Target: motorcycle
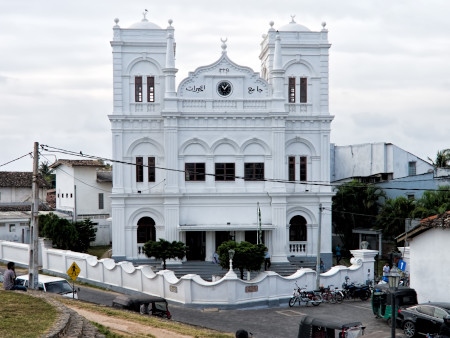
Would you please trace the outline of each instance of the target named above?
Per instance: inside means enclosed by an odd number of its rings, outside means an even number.
[[[365,301],[370,298],[371,294],[370,288],[369,286],[364,284],[360,284],[358,285],[352,282],[351,283],[349,282],[350,278],[346,275],[345,280],[345,281],[342,285],[342,290],[344,295],[344,299],[354,299],[359,298],[363,301]]]
[[[323,301],[320,292],[313,291],[309,291],[308,292],[306,288],[300,288],[297,284],[297,282],[295,282],[296,287],[295,287],[293,295],[290,299],[289,302],[289,307],[293,307],[297,301],[300,305],[306,305],[306,306],[310,303],[314,306],[318,306]]]

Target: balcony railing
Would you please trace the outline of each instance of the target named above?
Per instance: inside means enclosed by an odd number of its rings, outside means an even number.
[[[289,254],[291,255],[298,256],[302,255],[300,256],[306,255],[307,249],[307,242],[305,241],[297,242],[289,242]]]

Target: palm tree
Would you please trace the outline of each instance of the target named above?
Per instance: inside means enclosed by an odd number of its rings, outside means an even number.
[[[449,167],[450,157],[450,149],[443,149],[445,150],[438,151],[436,157],[435,161],[428,157],[428,160],[430,160],[433,166],[437,168],[445,168]]]
[[[392,239],[399,235],[405,231],[405,219],[411,218],[413,212],[416,207],[416,201],[403,196],[400,196],[394,199],[390,199],[386,200],[385,204],[382,206],[377,218],[377,227],[383,230],[383,234],[387,239]]]
[[[53,188],[54,188],[55,174],[53,174],[53,169],[51,169],[48,162],[42,162],[39,168],[39,172],[48,184]]]

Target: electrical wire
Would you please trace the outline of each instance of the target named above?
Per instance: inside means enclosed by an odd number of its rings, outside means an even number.
[[[60,153],[73,156],[94,159],[109,162],[137,166],[138,164],[130,162],[111,159],[104,157],[86,154],[81,151],[77,152],[63,149],[46,145],[41,145],[41,148],[49,152]],[[260,181],[279,183],[303,185],[322,186],[336,188],[340,187],[344,183],[327,183],[320,181],[293,181],[281,179],[265,178],[256,180],[254,181]],[[445,189],[433,189],[415,188],[407,187],[409,188],[397,187],[380,187],[376,185],[383,182],[379,182],[375,183],[366,183],[368,184],[361,183],[360,187],[365,189],[368,185],[373,186],[383,190],[415,191],[450,191]],[[152,168],[168,171],[180,172],[187,174],[186,170],[152,166]],[[208,176],[218,176],[218,175],[210,173],[199,173]],[[239,176],[231,176],[235,179],[240,179],[245,180],[245,177]],[[143,164],[139,164],[140,167],[150,167],[147,165]],[[425,181],[427,180],[419,180],[413,182]],[[358,187],[357,183],[354,187]],[[392,183],[398,183],[390,181]],[[410,180],[405,182],[411,182]]]
[[[32,159],[33,157],[32,152],[25,154],[15,159],[0,165],[0,167],[1,167],[14,162],[23,158],[27,156],[31,156]]]

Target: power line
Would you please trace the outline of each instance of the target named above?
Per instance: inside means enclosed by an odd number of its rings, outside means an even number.
[[[82,151],[76,152],[59,148],[46,145],[41,145],[41,148],[49,152],[54,152],[79,157],[87,158],[128,165],[144,167],[149,167],[148,165],[142,164],[138,164],[131,162],[116,160],[84,153]],[[337,188],[346,183],[325,183],[321,181],[293,181],[282,179],[265,178],[256,180],[254,181],[259,181],[290,184],[307,185],[321,186]],[[407,187],[409,188],[399,187],[379,187],[377,184],[384,182],[378,182],[376,183],[360,183],[359,187],[357,183],[355,187],[365,188],[371,186],[384,190],[416,191],[450,191],[450,189],[433,189],[415,188]],[[168,171],[180,172],[186,174],[187,170],[168,168],[164,167],[152,166],[152,168]],[[232,176],[236,179],[240,179],[245,180],[245,177],[239,176]],[[204,173],[205,176],[217,176],[216,174],[208,173]],[[419,180],[415,182],[426,181],[427,180]],[[392,183],[401,183],[399,182],[389,181]],[[405,181],[409,183],[414,181]]]
[[[29,157],[33,158],[32,152],[30,152],[28,153],[23,155],[15,159],[0,165],[0,167],[1,167],[14,162],[23,158],[27,156],[31,156]]]

